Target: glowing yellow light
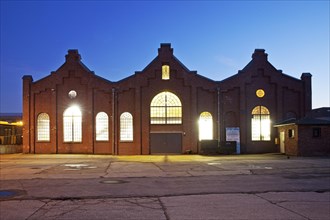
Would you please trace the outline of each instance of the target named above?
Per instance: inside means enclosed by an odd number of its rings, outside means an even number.
[[[260,98],[264,97],[265,95],[265,93],[263,89],[258,89],[256,92],[256,96]]]
[[[162,79],[165,80],[169,80],[170,78],[170,69],[169,65],[163,65],[162,68]]]
[[[202,112],[199,119],[199,140],[212,140],[213,138],[213,126],[212,115],[208,112]]]

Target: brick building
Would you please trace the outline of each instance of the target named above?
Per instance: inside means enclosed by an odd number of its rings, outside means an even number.
[[[180,62],[174,55],[170,44],[162,44],[155,59],[141,71],[117,82],[113,82],[98,76],[84,65],[77,50],[69,50],[64,64],[57,70],[44,78],[34,82],[32,76],[23,76],[23,153],[59,153],[128,154],[184,153],[188,151],[200,154],[200,141],[209,140],[225,141],[230,139],[230,132],[235,130],[236,140],[240,146],[238,150],[242,153],[280,152],[279,146],[274,142],[278,131],[272,126],[277,122],[293,117],[300,118],[311,110],[311,74],[303,73],[300,80],[284,74],[270,63],[264,50],[256,49],[252,56],[252,60],[238,73],[221,81],[215,81],[200,75],[195,71],[191,71]]]
[[[304,117],[300,119],[292,118],[288,119],[277,124],[275,126],[278,130],[278,135],[280,138],[280,152],[284,153],[288,155],[299,156],[311,156],[330,155],[330,108],[322,108],[314,109]]]

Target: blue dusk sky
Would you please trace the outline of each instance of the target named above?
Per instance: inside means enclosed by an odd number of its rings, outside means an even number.
[[[199,74],[214,80],[220,81],[235,74],[250,62],[252,54],[256,48],[265,49],[269,60],[277,69],[281,69],[286,74],[299,79],[303,71],[312,73],[312,104],[314,108],[329,106],[329,25],[329,1],[11,1],[1,0],[1,52],[0,113],[22,112],[22,75],[32,75],[35,81],[47,76],[61,66],[69,49],[78,49],[84,64],[98,75],[111,81],[117,81],[145,68],[156,56],[161,43],[170,43],[174,49],[174,54],[189,70],[196,70]]]

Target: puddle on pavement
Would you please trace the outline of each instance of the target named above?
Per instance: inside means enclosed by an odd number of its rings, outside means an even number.
[[[9,189],[7,190],[0,190],[0,200],[2,199],[6,199],[21,195],[25,193],[25,191],[21,190]]]
[[[221,163],[219,162],[210,162],[206,164],[210,165],[221,165]]]
[[[68,167],[63,170],[72,171],[74,171],[84,169],[94,169],[98,167],[94,166],[91,166],[87,164],[65,164],[62,166]]]
[[[128,183],[128,181],[120,180],[102,180],[104,181],[100,181],[100,183],[107,184],[117,184]]]

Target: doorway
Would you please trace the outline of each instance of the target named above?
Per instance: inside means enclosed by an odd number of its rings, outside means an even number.
[[[150,153],[153,154],[167,154],[165,153],[181,154],[182,152],[182,134],[180,133],[150,133]]]
[[[285,153],[285,133],[286,132],[282,131],[280,133],[280,153]]]

